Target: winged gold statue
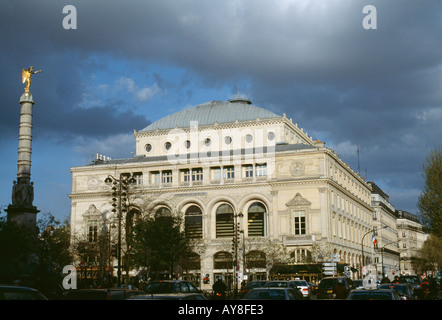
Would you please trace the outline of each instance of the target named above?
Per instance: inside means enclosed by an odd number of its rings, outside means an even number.
[[[27,82],[25,88],[25,93],[29,93],[29,89],[31,84],[31,79],[32,75],[37,73],[42,72],[42,70],[34,71],[33,66],[32,66],[27,69],[23,69],[22,72],[22,81],[23,85],[26,81]]]

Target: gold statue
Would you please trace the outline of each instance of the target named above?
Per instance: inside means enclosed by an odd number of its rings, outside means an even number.
[[[24,69],[22,71],[22,81],[23,85],[26,81],[27,83],[25,87],[25,93],[29,93],[29,89],[31,84],[31,79],[32,75],[43,71],[41,70],[39,70],[34,72],[33,66],[32,66],[27,69],[28,70]]]

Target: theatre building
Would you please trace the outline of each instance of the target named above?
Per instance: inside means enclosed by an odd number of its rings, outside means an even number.
[[[325,248],[356,272],[361,264],[361,238],[372,229],[371,187],[320,140],[314,140],[290,119],[254,105],[248,99],[237,97],[227,101],[213,101],[171,114],[135,132],[136,154],[126,159],[111,159],[99,156],[92,164],[72,168],[71,218],[72,234],[81,235],[93,242],[98,230],[109,227],[111,221],[115,221],[117,211],[113,211],[112,190],[105,180],[110,178],[133,177],[135,183],[129,187],[130,201],[127,213],[134,216],[180,214],[183,218],[185,230],[189,237],[198,240],[201,245],[193,255],[193,270],[183,270],[179,276],[198,282],[203,289],[210,288],[218,275],[231,282],[236,263],[240,277],[247,275],[248,279],[263,279],[269,277],[269,268],[275,260],[273,248],[283,248],[290,259],[278,259],[291,267],[313,260],[329,261],[329,257],[321,256],[315,248]],[[372,247],[370,237],[365,237],[365,251]],[[236,235],[240,238],[232,251],[232,239]],[[365,259],[368,263],[372,255],[366,254]],[[355,273],[353,277],[361,277]]]

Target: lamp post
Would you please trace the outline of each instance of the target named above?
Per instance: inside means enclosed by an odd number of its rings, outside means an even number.
[[[129,176],[120,174],[119,179],[116,178],[111,175],[108,175],[104,182],[108,185],[112,186],[112,205],[113,207],[112,212],[117,214],[118,224],[118,234],[117,257],[117,286],[121,288],[121,230],[122,216],[123,212],[127,213],[127,197],[128,185],[136,182],[132,175]]]
[[[362,269],[364,265],[365,261],[364,263],[364,249],[363,242],[366,235],[370,233],[374,233],[374,229],[373,229],[369,231],[363,235],[361,242],[362,261],[361,262],[361,278],[362,276]],[[386,225],[379,229],[379,230],[389,227]]]
[[[238,256],[239,228],[239,222],[236,221],[238,217],[242,218],[243,214],[241,212],[237,214],[234,214],[234,225],[233,246],[235,259],[234,262],[234,294],[235,298],[237,297],[238,287],[237,271],[238,261]]]
[[[383,252],[384,254],[384,248],[388,245],[395,243],[397,243],[401,240],[396,240],[398,241],[391,241],[387,243],[383,246],[382,245],[381,252],[381,263],[382,277],[384,277],[384,257]]]

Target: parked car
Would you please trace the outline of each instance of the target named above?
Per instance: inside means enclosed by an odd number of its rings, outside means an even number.
[[[310,286],[308,282],[305,280],[294,280],[295,285],[298,287],[303,295],[303,297],[309,299],[311,295],[312,291]]]
[[[248,292],[241,300],[300,300],[298,290],[290,287],[262,287],[258,288],[255,288]]]
[[[317,288],[318,290],[318,285],[313,283],[309,282],[309,285],[311,289],[311,293],[314,294],[316,294]]]
[[[346,299],[349,300],[400,300],[400,298],[398,294],[393,290],[389,289],[353,289],[348,295]]]
[[[414,300],[415,298],[413,291],[413,288],[408,284],[402,284],[389,283],[385,284],[380,284],[377,289],[390,289],[395,291],[399,295],[402,300]]]
[[[248,293],[251,289],[262,287],[268,281],[263,280],[259,280],[257,281],[251,281],[247,283],[247,285],[242,288],[240,292],[241,296],[243,296]]]
[[[354,280],[353,281],[353,285],[354,289],[362,289],[364,288],[363,284],[363,280],[361,279],[356,279]]]
[[[65,300],[109,300],[109,294],[107,289],[72,289],[74,290],[69,290],[65,295],[64,301]]]
[[[414,296],[419,299],[423,299],[423,290],[422,285],[423,281],[419,275],[403,275],[399,277],[398,282],[401,283],[405,283],[410,284],[413,288]]]
[[[23,286],[5,285],[0,285],[0,300],[48,300],[47,297],[42,294],[39,290],[32,288]]]
[[[190,282],[185,280],[160,280],[156,281],[151,281],[146,285],[145,290],[146,294],[167,293],[201,293],[199,289]]]
[[[290,288],[294,289],[296,296],[297,300],[301,300],[303,297],[303,295],[301,291],[297,286],[295,282],[295,281],[290,280],[288,281],[269,281],[265,283],[263,287],[275,287]]]
[[[353,289],[353,284],[352,280],[346,277],[326,277],[321,280],[318,286],[317,295],[317,299],[345,299],[350,291]]]
[[[145,292],[141,290],[136,290],[120,288],[106,288],[104,289],[77,289],[68,291],[65,295],[65,300],[126,300],[128,297],[136,295],[145,294]]]
[[[142,294],[146,294],[144,291],[140,290],[132,289],[116,288],[113,288],[109,289],[109,295],[108,300],[125,300],[133,296],[142,295]]]
[[[160,294],[152,294],[136,295],[128,298],[127,300],[207,300],[207,299],[203,294],[199,293],[162,293]]]

